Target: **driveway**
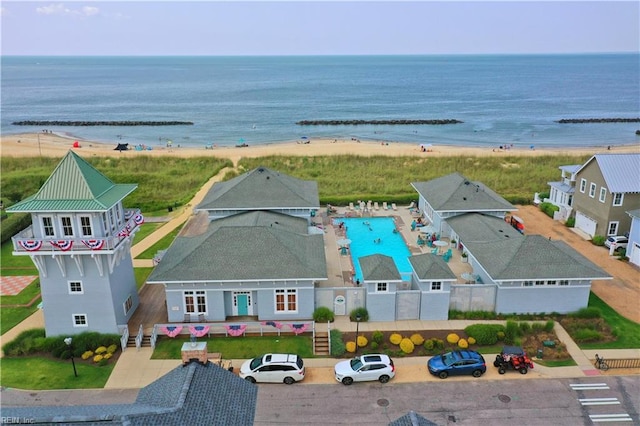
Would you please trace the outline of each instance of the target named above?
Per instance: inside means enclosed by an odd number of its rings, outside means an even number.
[[[555,240],[562,240],[611,275],[614,280],[593,280],[592,291],[620,314],[635,322],[640,323],[640,308],[638,304],[640,300],[640,270],[628,262],[619,260],[613,256],[609,256],[608,248],[596,246],[563,224],[550,218],[535,206],[517,206],[519,210],[516,214],[525,221],[525,234],[537,234],[549,237]]]

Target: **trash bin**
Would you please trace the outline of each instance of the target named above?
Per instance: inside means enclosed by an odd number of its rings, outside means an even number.
[[[538,359],[542,359],[543,357],[543,351],[542,349],[538,349],[537,352],[537,357]]]
[[[173,210],[173,206],[168,206],[167,210],[169,211],[167,212],[172,212]]]

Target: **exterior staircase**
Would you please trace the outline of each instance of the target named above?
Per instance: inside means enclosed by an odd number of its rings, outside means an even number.
[[[330,356],[329,340],[329,336],[328,332],[324,331],[316,331],[315,335],[314,348],[314,354],[318,356]]]
[[[143,347],[151,347],[151,336],[149,336],[143,335],[141,343],[142,348]],[[127,343],[127,347],[136,347],[136,337],[138,336],[129,336]]]

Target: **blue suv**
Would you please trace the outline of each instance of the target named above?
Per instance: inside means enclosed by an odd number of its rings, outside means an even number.
[[[472,350],[457,350],[445,353],[441,355],[437,355],[428,360],[428,365],[429,373],[442,379],[446,378],[450,375],[459,375],[470,374],[474,377],[479,377],[486,372],[486,365],[485,360],[481,354]]]

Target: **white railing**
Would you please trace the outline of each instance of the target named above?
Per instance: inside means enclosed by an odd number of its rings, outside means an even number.
[[[331,356],[331,326],[329,321],[327,321],[327,325],[328,341],[329,352],[329,356]]]
[[[229,336],[229,330],[226,326],[246,326],[244,330],[243,334],[258,334],[262,336],[266,334],[274,334],[279,336],[283,333],[288,333],[295,334],[293,325],[300,326],[307,325],[307,329],[301,334],[305,333],[314,332],[314,322],[308,320],[304,321],[275,321],[253,322],[237,322],[215,323],[178,323],[154,324],[154,331],[157,335],[161,335],[165,334],[164,329],[175,327],[182,327],[177,335],[191,335],[189,327],[201,327],[208,326],[209,329],[207,333],[210,338],[213,335],[222,335]]]
[[[138,330],[138,333],[135,339],[136,346],[137,350],[141,350],[140,349],[144,335],[143,337],[143,326],[141,323]]]
[[[155,349],[157,339],[158,335],[157,330],[157,325],[154,325],[152,331],[151,337],[150,338],[150,342],[152,349]]]
[[[121,347],[123,352],[126,350],[128,342],[129,335],[129,331],[127,326],[123,326],[123,329],[121,339],[120,337],[121,343]]]

